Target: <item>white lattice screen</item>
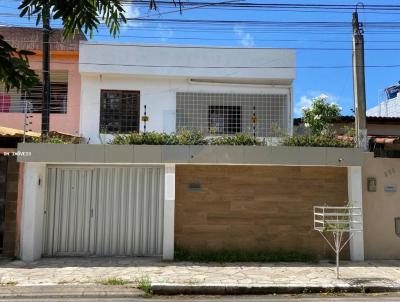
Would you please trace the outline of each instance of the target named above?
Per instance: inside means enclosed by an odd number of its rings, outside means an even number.
[[[178,92],[176,95],[176,127],[177,131],[183,129],[200,131],[207,135],[212,135],[233,134],[238,132],[250,134],[253,134],[253,126],[252,122],[253,112],[255,112],[256,118],[256,135],[259,137],[276,137],[288,132],[289,109],[288,108],[288,96],[284,94],[233,94],[211,93],[196,93]]]

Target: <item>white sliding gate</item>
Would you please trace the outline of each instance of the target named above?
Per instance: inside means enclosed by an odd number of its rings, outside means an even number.
[[[43,255],[85,255],[108,256],[131,256],[162,255],[163,233],[164,185],[164,167],[146,166],[125,167],[121,166],[80,167],[76,166],[49,166],[47,178],[47,195],[45,207]]]

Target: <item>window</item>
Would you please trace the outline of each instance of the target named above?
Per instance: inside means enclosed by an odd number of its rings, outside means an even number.
[[[11,89],[7,93],[0,83],[0,112],[24,112],[25,108],[25,96],[26,98],[28,112],[39,113],[42,111],[42,102],[43,98],[42,89],[42,81],[29,90],[26,94],[20,92],[15,89]],[[51,89],[50,112],[53,113],[67,113],[68,80],[68,71],[51,71],[50,80],[51,78]],[[41,71],[36,71],[41,81],[42,75]]]
[[[253,118],[254,111],[256,116],[256,125],[255,129],[257,137],[275,137],[289,132],[290,118],[289,102],[288,95],[282,94],[256,94],[189,92],[176,92],[176,130],[188,130],[199,131],[206,135],[231,135],[239,132],[253,135]]]
[[[208,123],[209,133],[214,134],[233,134],[241,132],[241,110],[240,106],[209,106],[208,115]]]
[[[140,91],[129,91],[107,90],[102,90],[101,93],[100,126],[100,132],[111,133],[120,133],[139,132],[140,101]]]
[[[50,111],[52,113],[67,113],[67,105],[68,83],[63,83],[51,82],[51,88]],[[30,112],[36,113],[40,113],[42,110],[42,101],[43,97],[42,90],[42,84],[37,85],[30,89],[30,95],[27,97],[30,101],[31,108]]]

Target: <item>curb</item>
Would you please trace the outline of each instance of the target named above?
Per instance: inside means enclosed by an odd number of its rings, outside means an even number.
[[[276,294],[297,294],[320,293],[373,293],[396,292],[400,292],[400,286],[378,286],[374,285],[368,286],[334,286],[330,287],[318,286],[288,286],[266,285],[267,286],[259,285],[240,286],[212,285],[179,285],[153,284],[152,289],[153,293],[159,295],[253,295]]]
[[[134,298],[143,297],[144,293],[136,288],[127,286],[120,286],[88,285],[46,285],[24,286],[20,286],[0,286],[0,299],[13,298],[41,299],[48,298],[105,298],[103,297],[112,298]]]

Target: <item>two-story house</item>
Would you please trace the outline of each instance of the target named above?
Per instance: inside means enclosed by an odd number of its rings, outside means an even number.
[[[50,130],[66,133],[79,136],[80,86],[80,78],[78,61],[79,59],[79,41],[86,38],[78,34],[73,38],[65,40],[60,29],[52,29],[50,36],[51,63],[50,66],[51,92],[50,115]],[[29,123],[28,129],[35,132],[41,132],[42,87],[41,82],[26,93],[13,89],[7,92],[0,82],[0,126],[23,130],[25,122]],[[36,54],[29,57],[29,63],[31,68],[36,71],[40,79],[42,78],[42,30],[38,28],[10,27],[0,27],[0,33],[10,45],[18,49],[30,50]],[[28,118],[26,122],[24,111],[28,112]]]
[[[345,199],[361,204],[361,173],[362,155],[358,149],[239,145],[123,145],[103,144],[115,134],[146,130],[171,133],[184,129],[200,131],[208,136],[241,133],[272,138],[279,133],[292,133],[293,82],[295,78],[295,50],[287,49],[136,45],[119,43],[80,42],[79,69],[81,75],[80,132],[90,144],[21,144],[19,150],[30,155],[18,157],[25,164],[24,191],[33,192],[22,199],[21,259],[31,261],[43,256],[77,256],[82,255],[105,256],[161,256],[165,259],[173,260],[175,247],[199,251],[234,250],[311,252],[324,258],[329,257],[329,247],[313,229],[312,207],[328,201],[330,205],[343,205]],[[363,233],[353,236],[345,257],[355,260],[363,260]]]
[[[13,256],[19,245],[20,204],[22,197],[22,185],[23,165],[18,163],[15,156],[7,155],[16,151],[17,143],[22,141],[24,134],[23,129],[27,130],[27,136],[39,136],[41,128],[42,92],[42,82],[26,92],[13,89],[6,91],[0,82],[0,255]],[[64,40],[61,29],[53,29],[50,34],[51,64],[51,81],[50,130],[79,136],[80,86],[80,78],[78,65],[79,51],[79,40],[85,38],[81,35],[77,35],[72,39]],[[37,28],[11,27],[0,26],[0,35],[15,48],[32,51],[36,54],[29,56],[29,65],[42,79],[42,30]]]

